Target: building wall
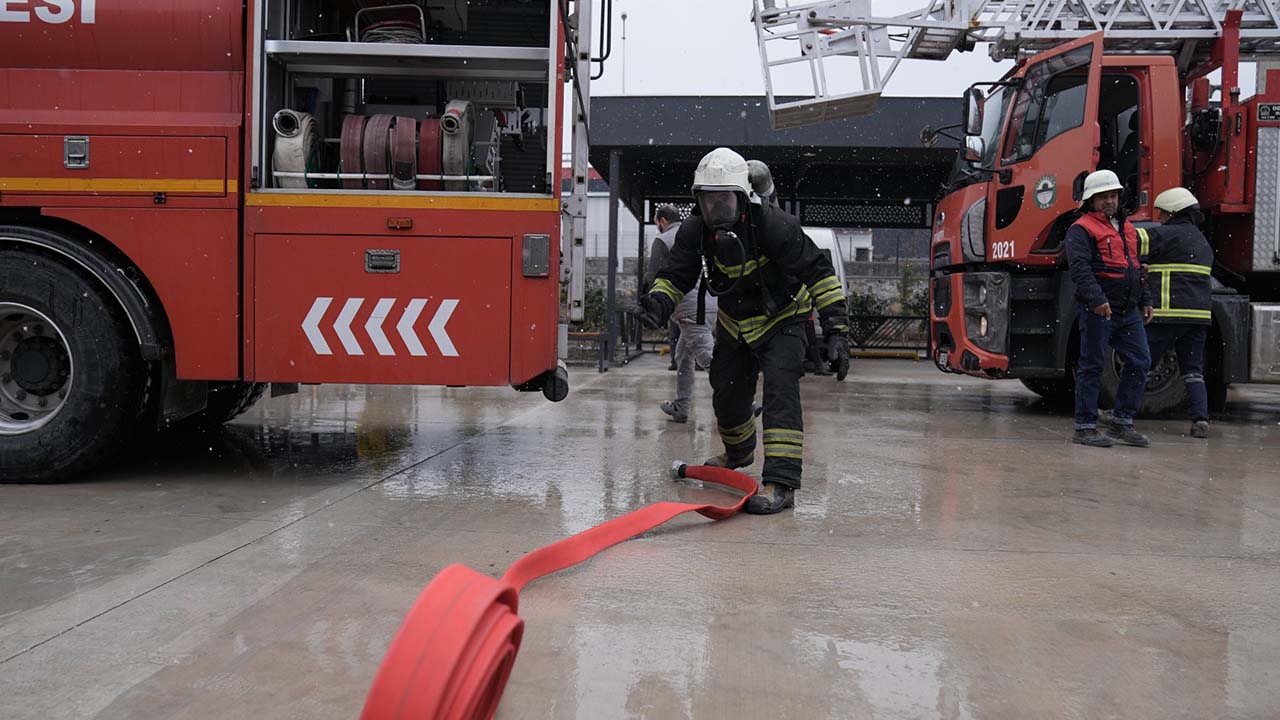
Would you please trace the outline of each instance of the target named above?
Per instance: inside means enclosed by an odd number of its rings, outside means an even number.
[[[588,258],[607,258],[609,237],[609,194],[589,193],[588,200],[587,231],[585,239],[586,254]],[[619,201],[618,215],[619,221],[618,244],[618,257],[623,258],[635,258],[637,254],[637,239],[639,223]],[[649,239],[656,235],[656,229],[652,226],[648,226],[647,231]]]

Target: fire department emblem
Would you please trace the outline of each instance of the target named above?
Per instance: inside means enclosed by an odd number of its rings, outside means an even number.
[[[1035,185],[1035,202],[1040,209],[1049,209],[1054,203],[1056,199],[1056,178],[1052,175],[1047,175],[1040,178]]]

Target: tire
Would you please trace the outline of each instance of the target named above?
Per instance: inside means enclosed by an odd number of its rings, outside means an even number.
[[[1183,406],[1187,400],[1187,395],[1178,364],[1175,351],[1171,348],[1162,359],[1154,361],[1139,410],[1139,415],[1150,416],[1167,415]],[[1113,350],[1108,350],[1108,358],[1103,367],[1099,406],[1108,409],[1113,409],[1120,382],[1117,359]]]
[[[266,383],[220,382],[210,383],[206,408],[192,416],[185,419],[178,423],[178,429],[203,429],[220,427],[246,412],[261,399],[268,387]]]
[[[56,257],[36,250],[0,245],[0,482],[56,482],[69,480],[101,464],[125,447],[139,424],[146,384],[146,367],[124,313],[102,285]],[[0,226],[0,237],[39,237],[44,231]]]
[[[1055,379],[1033,378],[1023,378],[1019,380],[1025,387],[1051,403],[1064,405],[1072,403],[1074,398],[1074,382],[1071,377]]]

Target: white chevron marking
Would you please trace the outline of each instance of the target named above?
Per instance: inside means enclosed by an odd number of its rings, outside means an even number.
[[[395,299],[385,298],[379,300],[365,326],[365,330],[372,340],[379,354],[383,356],[395,356],[395,350],[388,341],[382,329],[383,324],[390,313],[395,303]]]
[[[444,356],[449,357],[457,357],[458,353],[451,339],[447,333],[445,327],[459,302],[455,299],[445,299],[441,304],[429,326],[429,332]]]
[[[363,351],[351,330],[350,326],[363,303],[363,298],[349,298],[345,304],[335,323],[334,328],[347,354],[353,356],[363,356]]]
[[[317,297],[305,318],[302,324],[302,328],[317,355],[332,355],[331,350],[319,327],[319,324],[332,301],[330,297]]]
[[[428,355],[413,328],[427,302],[423,299],[413,299],[408,304],[401,318],[396,327],[402,339],[405,343],[411,355],[421,357]]]

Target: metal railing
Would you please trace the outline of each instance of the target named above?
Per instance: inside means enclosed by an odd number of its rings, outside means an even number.
[[[883,350],[927,352],[929,347],[928,319],[924,316],[854,315],[850,318],[850,338],[855,350]]]

